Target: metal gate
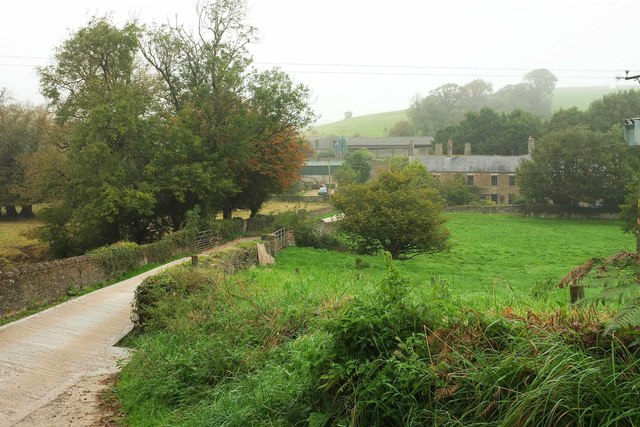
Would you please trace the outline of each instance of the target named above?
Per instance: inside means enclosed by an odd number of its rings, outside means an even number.
[[[209,228],[209,230],[200,231],[196,236],[194,247],[194,252],[199,253],[206,250],[210,249],[215,245],[213,230]]]
[[[286,230],[287,229],[283,228],[278,230],[273,233],[276,237],[276,252],[280,250],[286,246]]]

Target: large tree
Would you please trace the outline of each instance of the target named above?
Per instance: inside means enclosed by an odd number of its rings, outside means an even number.
[[[47,112],[42,108],[12,103],[0,103],[0,206],[4,206],[8,217],[18,217],[16,204],[21,206],[20,217],[29,218],[33,216],[32,203],[42,201],[34,194],[23,191],[28,172],[28,159],[36,155],[45,145],[51,123]]]
[[[408,115],[412,125],[420,135],[433,135],[437,130],[446,126],[456,124],[462,119],[465,112],[478,110],[488,104],[492,91],[492,87],[490,83],[478,79],[462,86],[452,83],[445,84],[431,91],[427,97],[416,96],[413,100]]]
[[[530,113],[519,110],[500,114],[485,106],[478,112],[468,112],[459,125],[445,127],[436,133],[435,142],[440,143],[445,143],[450,139],[454,141],[454,152],[462,152],[464,142],[471,142],[473,154],[506,155],[519,155],[527,153],[527,141],[530,136],[538,137],[542,132],[542,122],[538,117]]]
[[[522,194],[532,202],[542,202],[549,201],[563,205],[576,205],[582,202],[589,203],[602,202],[609,207],[616,208],[624,198],[625,184],[630,176],[628,148],[620,139],[618,134],[595,132],[578,127],[550,133],[537,143],[530,160],[524,160],[518,169],[518,181]]]
[[[306,149],[300,142],[299,133],[314,120],[308,105],[309,93],[304,86],[293,84],[287,75],[277,70],[258,73],[250,69],[251,59],[246,46],[255,40],[255,28],[246,24],[246,2],[242,0],[220,0],[199,7],[199,22],[195,33],[179,25],[166,25],[150,30],[142,44],[143,55],[161,76],[164,86],[164,97],[175,115],[180,117],[172,131],[176,136],[169,143],[184,156],[177,158],[161,156],[153,161],[155,172],[178,185],[163,193],[161,204],[174,216],[178,216],[199,203],[203,212],[222,211],[225,218],[230,217],[234,209],[250,207],[254,213],[263,202],[268,192],[279,192],[291,185],[290,171],[297,172],[304,162]],[[271,157],[268,150],[277,151],[286,145],[289,156]],[[194,186],[189,182],[199,177]],[[284,174],[276,177],[275,170]],[[269,174],[261,173],[267,169],[271,170]]]
[[[135,24],[127,24],[122,28],[117,28],[106,19],[93,19],[87,26],[77,31],[56,50],[53,64],[39,70],[42,90],[55,112],[58,124],[65,127],[69,164],[67,180],[63,198],[45,213],[47,237],[55,252],[64,255],[81,252],[90,248],[124,239],[144,241],[157,220],[153,214],[155,201],[153,185],[145,179],[145,170],[153,145],[162,131],[155,117],[159,107],[154,97],[157,86],[154,80],[136,60],[140,30]]]
[[[637,117],[640,116],[640,91],[636,90],[625,90],[605,95],[600,99],[593,102],[589,107],[586,113],[587,118],[591,128],[596,131],[606,132],[613,126],[622,123],[624,119]]]
[[[443,250],[446,246],[449,233],[444,226],[445,219],[442,215],[443,203],[438,190],[434,188],[432,179],[424,167],[414,162],[399,170],[394,168],[383,172],[366,183],[343,186],[335,196],[333,202],[337,209],[344,214],[339,224],[341,229],[355,240],[365,251],[374,251],[380,248],[390,253],[393,259],[410,258],[418,254]]]

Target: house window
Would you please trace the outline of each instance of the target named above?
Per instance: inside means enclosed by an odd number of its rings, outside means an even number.
[[[498,184],[498,175],[491,175],[491,186],[497,186]]]
[[[492,194],[491,195],[491,201],[497,204],[498,202],[498,194],[494,194],[496,193]]]
[[[515,186],[516,184],[516,176],[514,175],[509,175],[509,186]]]
[[[471,186],[474,185],[474,175],[469,174],[471,175],[467,175],[467,185]]]

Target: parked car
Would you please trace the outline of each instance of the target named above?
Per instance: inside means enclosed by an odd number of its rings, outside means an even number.
[[[326,196],[328,194],[328,190],[326,186],[324,185],[323,185],[319,188],[318,193],[318,195],[321,196]]]

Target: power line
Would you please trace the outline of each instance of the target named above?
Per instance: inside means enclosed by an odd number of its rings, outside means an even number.
[[[452,70],[483,71],[516,71],[527,72],[536,68],[495,67],[457,66],[449,66],[439,65],[433,66],[427,65],[405,64],[385,64],[357,63],[327,63],[305,62],[277,62],[266,61],[262,62],[254,62],[258,65],[288,66],[319,67],[367,68],[398,69]],[[625,71],[621,69],[590,69],[586,68],[564,69],[550,68],[556,72],[583,73],[612,73]],[[25,59],[52,60],[53,57],[22,55],[0,55],[0,58],[13,59]],[[20,64],[19,65],[29,66],[32,64]],[[0,64],[1,65],[13,65],[11,64]],[[342,71],[334,71],[338,73]]]
[[[519,68],[497,67],[476,67],[454,66],[436,66],[414,65],[400,65],[378,64],[363,64],[341,63],[306,63],[284,62],[255,62],[255,64],[262,65],[289,66],[310,66],[325,67],[366,68],[393,68],[416,69],[438,69],[461,70],[499,71],[523,71],[525,72],[532,71],[533,68]],[[604,73],[619,72],[623,69],[556,69],[552,69],[557,72],[577,72]]]
[[[521,75],[497,74],[469,73],[413,73],[409,72],[405,73],[399,72],[379,72],[357,71],[338,71],[306,70],[285,70],[284,71],[289,73],[308,74],[321,74],[344,75],[366,75],[389,76],[426,76],[449,77],[475,77],[498,78],[521,78]],[[605,79],[610,80],[615,78],[615,76],[599,76],[578,75],[574,76],[555,76],[564,79]]]

